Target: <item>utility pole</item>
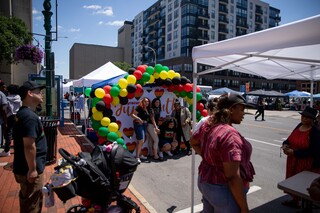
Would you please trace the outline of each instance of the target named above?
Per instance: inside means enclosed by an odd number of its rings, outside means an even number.
[[[46,115],[48,116],[52,116],[52,99],[51,94],[52,82],[54,79],[54,70],[51,70],[52,66],[51,65],[51,27],[52,29],[51,21],[51,17],[53,13],[51,11],[51,4],[50,0],[44,0],[44,1],[43,5],[44,9],[42,12],[44,16],[44,27],[46,31],[45,40],[45,52],[46,72]]]

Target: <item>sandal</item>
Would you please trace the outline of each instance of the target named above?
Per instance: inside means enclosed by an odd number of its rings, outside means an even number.
[[[288,207],[293,208],[300,208],[299,202],[295,200],[285,200],[287,201],[283,201],[281,204]]]

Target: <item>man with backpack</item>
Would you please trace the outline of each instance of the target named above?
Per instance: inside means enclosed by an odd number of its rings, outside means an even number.
[[[21,99],[19,95],[18,94],[17,95],[19,86],[17,85],[12,84],[7,87],[8,94],[7,99],[6,115],[7,119],[7,125],[5,135],[5,144],[3,152],[0,153],[0,157],[10,156],[10,146],[11,144],[13,127],[15,123],[15,119],[17,111],[18,111],[21,106]]]

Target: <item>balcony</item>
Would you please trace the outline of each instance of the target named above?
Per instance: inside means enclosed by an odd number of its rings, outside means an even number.
[[[238,27],[248,29],[248,24],[243,22],[237,22],[236,25]]]
[[[220,28],[219,26],[219,32],[218,30],[219,33],[228,34],[229,32],[229,30],[225,27]]]
[[[256,16],[255,21],[257,23],[263,24],[261,23],[263,23],[263,19],[259,16]]]
[[[227,18],[223,16],[219,16],[219,22],[228,24],[229,23],[228,18]]]
[[[229,14],[228,13],[228,9],[225,7],[219,6],[219,13]]]
[[[228,4],[228,0],[219,0],[219,4],[220,3]]]
[[[257,7],[255,11],[256,15],[257,14],[263,15],[263,10],[259,7]]]
[[[200,28],[203,29],[207,29],[208,31],[209,27],[209,24],[197,24],[197,28],[200,29]]]

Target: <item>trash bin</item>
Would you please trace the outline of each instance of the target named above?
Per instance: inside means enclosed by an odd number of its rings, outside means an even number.
[[[47,143],[47,148],[46,165],[50,165],[54,163],[56,163],[57,153],[57,128],[59,120],[60,119],[55,119],[51,117],[45,116],[41,116],[40,119],[42,123]]]

